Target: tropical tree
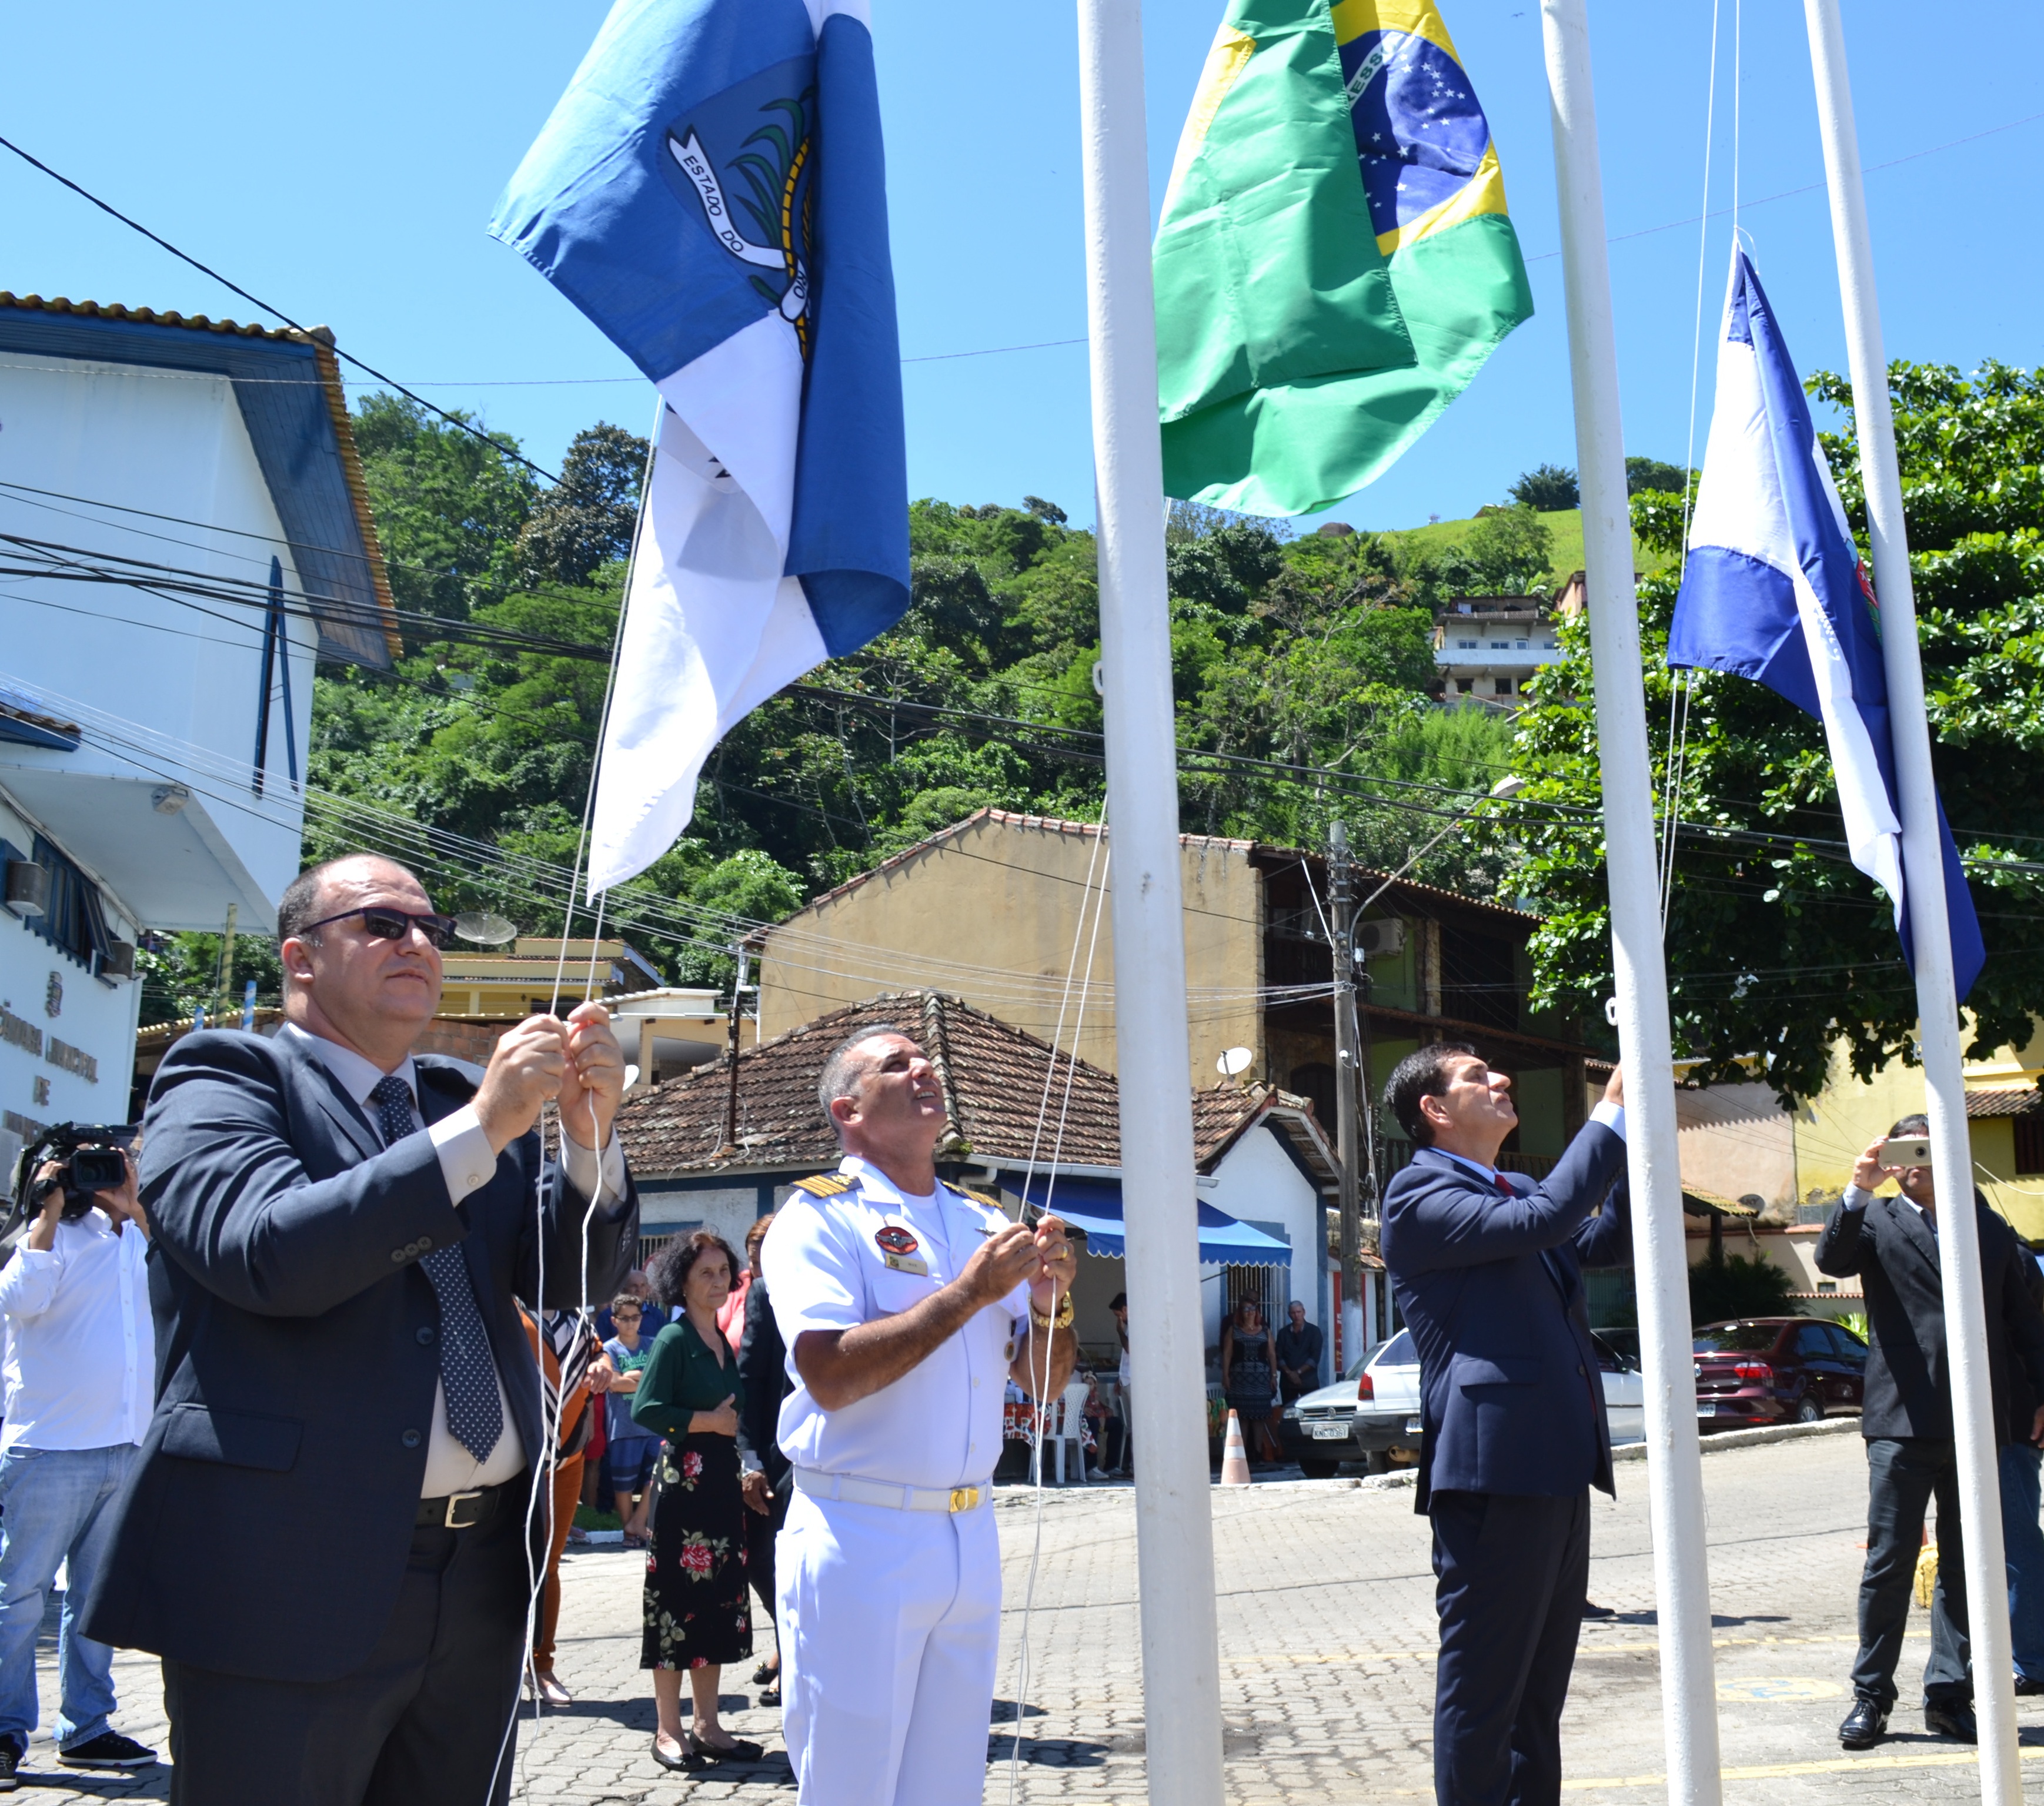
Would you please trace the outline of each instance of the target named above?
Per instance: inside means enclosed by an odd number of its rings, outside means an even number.
[[[1663,658],[1677,585],[1673,574],[1642,582],[1639,616],[1656,793],[1679,799],[1666,940],[1676,1049],[1704,1082],[1763,1076],[1786,1102],[1815,1095],[1833,1075],[1835,1053],[1862,1079],[1896,1058],[1914,1059],[1915,994],[1886,899],[1846,859],[1831,764],[1819,723],[1756,683],[1712,673],[1689,673],[1680,699]],[[1896,363],[1890,374],[1935,764],[1946,811],[1967,864],[1989,959],[1969,1000],[1974,1054],[2027,1043],[2044,1004],[2044,374],[1989,363],[1968,378],[1950,367]],[[1581,620],[1562,623],[1562,660],[1536,678],[1514,750],[1514,767],[1532,781],[1492,830],[1522,854],[1517,880],[1548,918],[1533,941],[1536,1004],[1597,1022],[1612,986],[1589,642]],[[1843,430],[1822,436],[1850,522],[1864,539],[1864,505],[1846,381],[1821,373],[1808,386],[1844,412]],[[1681,495],[1644,491],[1633,503],[1635,532],[1652,549],[1679,550],[1684,508]]]

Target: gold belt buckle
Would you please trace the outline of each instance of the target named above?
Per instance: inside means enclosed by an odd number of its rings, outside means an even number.
[[[448,1496],[444,1516],[444,1527],[452,1529],[471,1528],[481,1519],[461,1515],[463,1508],[482,1497],[482,1490],[454,1493]]]
[[[975,1486],[956,1487],[951,1490],[949,1510],[954,1513],[975,1509],[980,1501],[980,1489]]]

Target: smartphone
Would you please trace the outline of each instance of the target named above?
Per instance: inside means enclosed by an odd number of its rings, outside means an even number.
[[[1881,1153],[1881,1164],[1890,1168],[1929,1168],[1931,1164],[1931,1145],[1928,1138],[1911,1137],[1888,1139],[1884,1142]]]

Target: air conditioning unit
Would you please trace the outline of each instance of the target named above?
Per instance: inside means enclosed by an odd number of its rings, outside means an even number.
[[[1367,958],[1402,953],[1405,945],[1406,923],[1402,918],[1388,918],[1356,924],[1354,932],[1354,941],[1358,957]]]
[[[15,859],[6,863],[5,882],[4,906],[21,919],[40,918],[47,911],[51,879],[48,868],[26,860]]]
[[[134,978],[134,944],[116,939],[109,940],[106,949],[95,958],[95,976],[108,984]]]

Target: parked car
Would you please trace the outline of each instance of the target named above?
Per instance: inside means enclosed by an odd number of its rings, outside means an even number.
[[[1372,1355],[1362,1378],[1370,1382],[1370,1392],[1358,1400],[1355,1440],[1368,1455],[1381,1459],[1394,1447],[1416,1448],[1421,1435],[1420,1363],[1409,1332],[1401,1331]],[[1612,1439],[1615,1444],[1643,1438],[1643,1383],[1637,1365],[1599,1332],[1593,1332]]]
[[[1867,1345],[1836,1322],[1799,1317],[1747,1318],[1708,1325],[1694,1332],[1693,1344],[1699,1428],[1712,1430],[1755,1427],[1784,1422],[1815,1422],[1830,1416],[1858,1413],[1862,1408]]]
[[[1297,1462],[1305,1477],[1322,1478],[1331,1477],[1341,1463],[1366,1460],[1366,1453],[1354,1440],[1359,1389],[1367,1383],[1365,1377],[1367,1364],[1378,1350],[1373,1349],[1358,1359],[1342,1380],[1304,1395],[1285,1407],[1281,1417],[1281,1442],[1285,1459]]]

